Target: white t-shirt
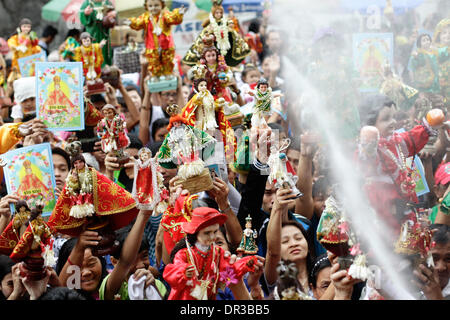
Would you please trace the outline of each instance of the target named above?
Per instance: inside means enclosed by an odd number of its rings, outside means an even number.
[[[165,115],[161,106],[153,106],[152,109],[152,116],[149,127],[149,143],[153,143],[152,132],[151,132],[153,124],[157,119],[165,118]]]

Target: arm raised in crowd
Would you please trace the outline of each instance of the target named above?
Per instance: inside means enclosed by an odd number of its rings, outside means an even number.
[[[308,134],[303,134],[301,137],[301,153],[298,166],[297,173],[298,173],[297,188],[303,193],[302,197],[297,198],[295,208],[295,212],[302,215],[310,220],[313,216],[314,212],[314,204],[312,192],[313,178],[312,166],[313,162],[314,155],[317,150],[317,147],[313,140],[312,135]]]
[[[144,85],[144,96],[142,104],[142,107],[140,111],[139,130],[138,136],[141,141],[146,146],[150,139],[149,132],[150,121],[152,114],[152,103],[151,101],[152,95],[148,89],[147,85]],[[144,81],[145,83],[148,79],[148,76]]]
[[[292,190],[281,188],[277,190],[275,201],[272,210],[267,229],[267,248],[265,268],[264,272],[266,280],[269,285],[273,285],[278,279],[278,274],[276,269],[278,264],[281,259],[281,236],[283,216],[287,220],[288,207],[294,200],[292,197]]]
[[[213,188],[209,192],[214,199],[218,205],[220,211],[227,215],[227,219],[225,224],[225,228],[227,233],[227,237],[232,245],[238,246],[242,238],[242,228],[237,217],[233,211],[230,205],[228,198],[229,188],[226,182],[221,179],[216,177],[213,182]]]
[[[152,212],[151,210],[140,210],[135,222],[128,235],[123,245],[118,263],[114,268],[109,277],[106,284],[105,295],[105,300],[113,300],[114,296],[119,290],[122,284],[135,261],[140,247],[143,236],[146,223]]]
[[[241,194],[242,196],[237,217],[242,227],[245,226],[247,216],[251,215],[253,227],[257,230],[261,227],[265,218],[264,216],[260,214],[262,204],[266,185],[268,177],[268,173],[263,172],[252,164],[246,180],[246,182],[242,189]],[[270,129],[260,131],[259,136],[252,132],[251,137],[250,145],[256,145],[257,140],[259,147],[266,146],[266,151],[271,150],[268,146],[268,139],[271,133]],[[268,159],[268,155],[262,152],[258,147],[257,162],[264,166]]]

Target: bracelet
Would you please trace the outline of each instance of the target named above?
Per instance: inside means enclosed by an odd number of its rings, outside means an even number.
[[[228,205],[224,210],[220,210],[219,208],[219,212],[222,213],[223,213],[229,210],[231,210],[231,207],[229,203]]]
[[[70,257],[69,258],[68,256],[67,261],[69,264],[69,265],[73,265],[71,266],[75,265],[75,264],[71,262]]]

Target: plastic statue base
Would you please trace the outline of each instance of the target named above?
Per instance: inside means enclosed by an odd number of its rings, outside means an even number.
[[[42,280],[46,275],[46,269],[44,266],[44,259],[41,257],[32,257],[28,256],[23,260],[23,264],[19,265],[20,272],[22,276],[28,278],[29,280],[36,281]]]
[[[160,80],[156,82],[148,81],[147,80],[147,85],[150,92],[155,93],[153,92],[158,92],[172,90],[176,90],[178,85],[177,78],[172,78],[174,79],[166,80]]]
[[[128,155],[124,150],[125,149],[121,149],[119,150],[115,150],[114,152],[114,156],[117,157],[119,165],[122,167],[127,163],[130,161],[130,157]]]
[[[86,82],[87,88],[87,94],[88,96],[92,95],[106,92],[106,88],[103,81],[100,79],[95,80],[97,81],[93,81],[91,80]]]
[[[205,168],[202,172],[202,173],[197,176],[192,177],[185,180],[181,180],[180,183],[183,187],[183,188],[188,190],[191,194],[199,193],[200,192],[209,190],[213,188],[213,182],[209,169]]]
[[[238,126],[242,124],[244,119],[244,115],[243,114],[239,112],[239,113],[228,115],[225,116],[226,120],[228,120],[232,128]]]
[[[98,233],[102,238],[96,246],[91,246],[92,255],[97,256],[113,255],[119,248],[119,241],[117,241],[115,237],[115,233],[110,228],[107,221],[101,222],[98,221],[97,223],[93,223],[87,226],[86,230],[94,231]]]
[[[354,259],[353,260],[353,256],[349,255],[345,255],[347,256],[339,256],[338,259],[337,259],[340,266],[340,270],[348,270],[352,264]]]

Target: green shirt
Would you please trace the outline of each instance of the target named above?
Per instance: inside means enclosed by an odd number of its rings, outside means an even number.
[[[117,294],[115,295],[114,300],[131,300],[129,299],[128,290],[128,285],[127,281],[124,281],[121,286]],[[162,297],[166,296],[167,289],[163,283],[159,280],[155,278],[155,283],[154,285]],[[106,284],[108,279],[110,275],[109,275],[104,278],[104,279],[99,289],[99,300],[105,300],[105,294]]]

